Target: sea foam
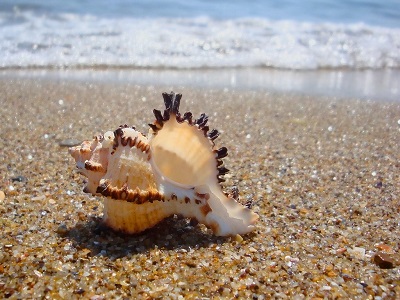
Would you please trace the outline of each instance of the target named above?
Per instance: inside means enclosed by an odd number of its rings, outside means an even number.
[[[176,18],[118,18],[102,17],[85,14],[63,13],[38,15],[29,11],[14,12],[13,18],[4,14],[0,15],[0,46],[2,57],[0,64],[1,68],[28,67],[90,67],[173,68],[181,69],[194,68],[212,68],[263,67],[269,68],[306,70],[313,69],[338,69],[343,68],[362,69],[400,68],[400,28],[391,28],[368,25],[363,23],[349,24],[304,22],[291,20],[274,21],[263,18],[216,19],[208,17]]]

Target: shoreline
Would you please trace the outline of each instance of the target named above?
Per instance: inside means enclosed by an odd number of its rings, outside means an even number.
[[[126,80],[89,80],[85,77],[71,80],[54,76],[49,78],[0,77],[1,120],[0,131],[0,192],[0,239],[0,298],[106,299],[117,298],[227,298],[338,299],[395,298],[400,295],[400,246],[398,237],[400,213],[400,182],[398,141],[400,132],[400,103],[395,101],[367,101],[350,97],[344,101],[337,97],[276,93],[253,89],[245,90],[186,86],[182,83],[161,87],[160,82],[141,84]],[[237,185],[241,201],[253,200],[253,210],[261,217],[254,232],[242,237],[215,238],[203,225],[194,225],[187,220],[172,217],[142,234],[129,236],[101,228],[102,198],[83,194],[83,177],[76,172],[73,160],[62,145],[69,140],[80,141],[91,138],[95,134],[115,129],[121,124],[135,125],[139,131],[146,132],[153,119],[152,109],[163,109],[161,93],[172,89],[183,94],[181,105],[182,111],[190,110],[196,118],[203,112],[209,114],[209,127],[218,129],[222,133],[216,141],[217,147],[227,146],[229,155],[224,160],[229,172],[226,177],[225,192]]]
[[[273,93],[307,95],[314,97],[335,97],[343,99],[349,98],[379,101],[400,101],[400,70],[395,69],[375,70],[348,70],[344,69],[332,70],[327,69],[315,70],[285,70],[262,68],[185,69],[111,68],[84,68],[50,69],[46,68],[32,69],[0,69],[0,78],[25,78],[51,80],[129,83],[140,85],[148,85],[221,89],[230,89],[240,91],[268,91]]]

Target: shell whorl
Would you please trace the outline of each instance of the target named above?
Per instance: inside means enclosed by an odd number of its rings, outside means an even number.
[[[125,134],[124,130],[122,129],[129,128],[135,130],[135,126],[129,127],[129,126],[125,124],[126,125],[120,125],[119,128],[114,131],[114,135],[113,152],[111,152],[111,156],[113,154],[120,144],[124,147],[129,146],[130,148],[135,147],[148,155],[150,147],[149,144],[138,138],[137,136],[132,138],[131,136]]]

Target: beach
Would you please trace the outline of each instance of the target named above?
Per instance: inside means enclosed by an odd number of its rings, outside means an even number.
[[[19,299],[233,299],[395,299],[400,297],[400,199],[400,151],[400,101],[374,100],[328,96],[314,96],[249,89],[238,90],[226,88],[176,85],[136,84],[125,81],[63,80],[56,78],[30,78],[1,76],[0,81],[0,192],[0,298]],[[181,111],[191,111],[196,118],[202,113],[209,115],[209,126],[222,132],[215,144],[227,147],[229,155],[224,161],[229,170],[223,188],[228,192],[236,185],[242,203],[252,201],[252,208],[259,216],[255,231],[244,236],[217,237],[203,225],[175,216],[138,235],[124,235],[101,227],[102,198],[83,193],[84,179],[76,170],[74,162],[67,148],[123,124],[133,125],[144,134],[154,120],[152,109],[163,109],[162,92],[172,91],[183,94]]]

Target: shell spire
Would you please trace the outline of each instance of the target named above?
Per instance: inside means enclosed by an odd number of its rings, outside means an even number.
[[[224,181],[223,176],[229,171],[223,164],[222,159],[228,155],[227,147],[215,148],[214,140],[220,135],[216,129],[209,131],[207,115],[203,113],[194,122],[192,112],[185,112],[182,116],[179,110],[182,94],[162,93],[165,107],[164,111],[153,109],[155,120],[150,126],[149,138],[125,124],[112,132],[107,132],[91,141],[84,141],[82,145],[69,149],[83,175],[88,176],[88,184],[83,191],[104,196],[104,222],[113,229],[130,233],[137,233],[154,226],[163,219],[174,214],[179,214],[189,218],[194,218],[212,229],[215,234],[222,236],[247,233],[253,230],[258,216],[248,208],[237,202],[234,197],[223,193],[220,182]]]

